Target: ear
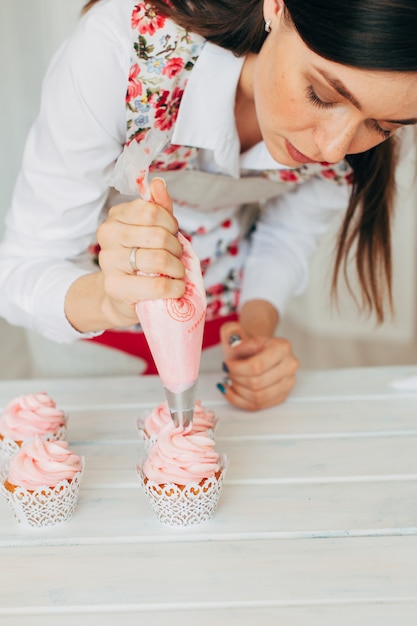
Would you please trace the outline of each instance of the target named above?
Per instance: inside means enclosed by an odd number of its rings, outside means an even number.
[[[264,0],[263,6],[263,10],[265,21],[271,19],[273,25],[275,21],[281,14],[284,7],[284,3],[283,0]]]

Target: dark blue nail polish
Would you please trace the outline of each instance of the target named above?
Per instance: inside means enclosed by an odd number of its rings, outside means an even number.
[[[240,335],[236,334],[231,334],[229,337],[228,341],[230,346],[233,347],[235,347],[239,345],[242,341],[242,339]]]
[[[222,369],[225,373],[229,373],[229,369],[226,363],[224,361],[222,364]]]
[[[225,386],[221,383],[219,383],[218,382],[217,387],[219,390],[223,395],[226,394],[226,390]]]

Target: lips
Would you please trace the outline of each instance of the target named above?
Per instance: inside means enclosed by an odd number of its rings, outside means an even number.
[[[288,140],[285,140],[285,143],[287,151],[293,160],[297,161],[299,163],[314,163],[318,161],[316,161],[298,151]]]

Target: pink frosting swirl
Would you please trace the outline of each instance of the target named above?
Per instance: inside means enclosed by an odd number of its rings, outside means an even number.
[[[79,456],[67,449],[68,445],[67,441],[50,441],[42,440],[39,436],[35,436],[30,442],[26,444],[11,458],[7,481],[11,484],[31,490],[41,486],[53,487],[62,480],[71,480],[77,472],[82,470],[82,462]]]
[[[205,433],[192,434],[185,432],[184,427],[176,427],[172,421],[161,429],[157,442],[151,449],[143,467],[143,472],[147,478],[161,484],[171,482],[181,485],[185,485],[190,482],[199,482],[204,479],[214,476],[220,469],[219,455],[214,449],[214,441]]]
[[[65,424],[65,417],[63,411],[57,408],[56,404],[52,398],[45,392],[23,395],[12,400],[7,404],[0,418],[0,432],[3,436],[11,439],[15,441],[22,441],[34,437],[37,433],[41,436],[50,433],[56,433],[59,428]]]
[[[146,434],[150,437],[159,434],[161,428],[172,421],[167,402],[163,402],[153,409],[146,417],[144,421],[144,429]],[[192,426],[190,433],[193,434],[206,431],[214,428],[216,424],[216,420],[214,412],[205,409],[197,399],[194,409],[194,414]]]

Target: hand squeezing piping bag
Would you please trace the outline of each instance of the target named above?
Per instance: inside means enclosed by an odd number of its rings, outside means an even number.
[[[175,424],[187,427],[192,424],[196,396],[206,309],[206,299],[200,264],[189,241],[179,232],[178,237],[183,249],[181,260],[185,267],[185,293],[181,298],[140,301],[136,305],[137,314],[161,379],[172,418]],[[148,167],[158,150],[150,143],[157,141],[161,142],[161,138],[148,132],[143,141],[144,152],[149,159],[138,173],[136,181],[140,193],[145,200],[152,200],[147,179]]]

